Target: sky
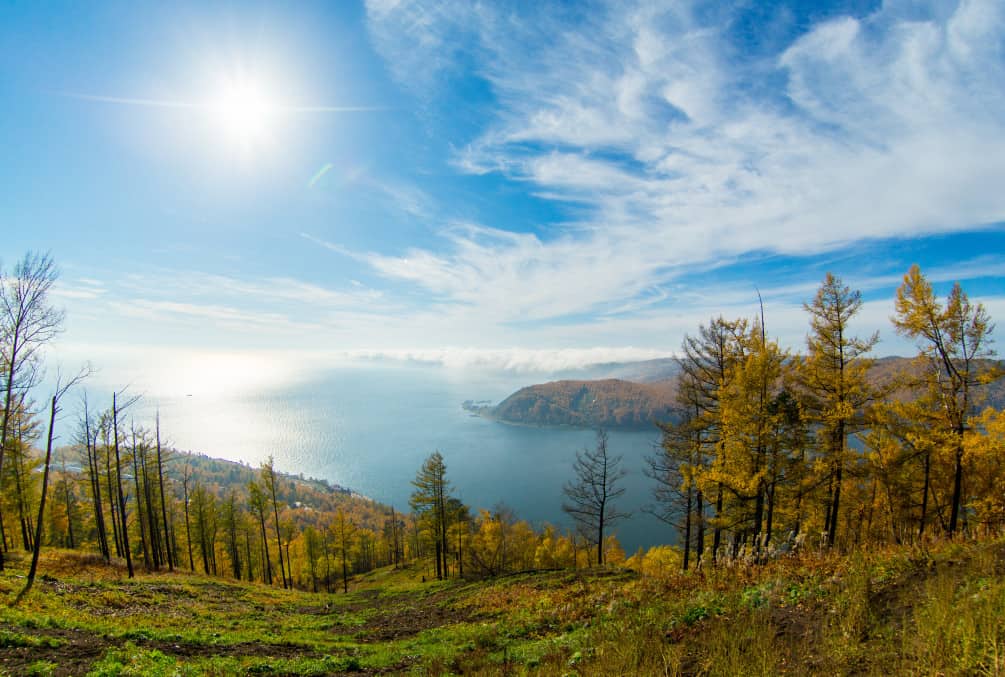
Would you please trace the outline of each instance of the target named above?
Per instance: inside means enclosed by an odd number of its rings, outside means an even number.
[[[864,295],[856,332],[882,334],[877,354],[910,354],[914,347],[892,330],[893,293],[910,265],[917,262],[942,294],[957,280],[997,318],[1005,317],[1005,8],[1000,0],[913,2],[492,2],[373,0],[366,2],[0,2],[0,264],[8,268],[28,250],[50,251],[62,272],[52,300],[67,310],[66,329],[52,349],[65,364],[90,359],[108,382],[156,381],[166,388],[190,389],[194,380],[236,389],[308,372],[338,360],[412,360],[539,373],[588,363],[670,356],[688,333],[713,316],[751,316],[762,296],[769,332],[798,351],[809,327],[803,308],[829,270]]]

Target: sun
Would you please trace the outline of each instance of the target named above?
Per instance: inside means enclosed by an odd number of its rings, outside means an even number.
[[[278,108],[275,102],[261,86],[251,81],[235,81],[222,86],[210,107],[217,125],[224,135],[233,142],[243,147],[252,146],[265,140],[272,129]]]

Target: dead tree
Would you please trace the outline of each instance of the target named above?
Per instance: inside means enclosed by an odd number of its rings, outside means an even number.
[[[173,542],[171,524],[169,523],[166,504],[166,496],[164,484],[162,446],[161,441],[159,417],[159,410],[156,417],[156,458],[161,508],[164,532],[166,557],[168,565],[169,571],[174,571],[174,553],[172,548]]]
[[[561,508],[571,516],[584,536],[594,541],[597,547],[597,564],[602,566],[604,562],[604,531],[632,513],[618,511],[613,502],[624,494],[624,488],[617,485],[625,477],[626,471],[620,467],[622,456],[610,457],[608,450],[608,438],[605,431],[598,429],[596,449],[577,452],[573,467],[575,479],[565,485],[563,492],[568,500]]]
[[[114,443],[117,491],[119,507],[120,527],[123,549],[127,564],[128,578],[134,578],[134,572],[128,536],[126,502],[122,484],[121,459],[120,451],[118,417],[122,412],[136,402],[140,397],[134,396],[127,400],[124,405],[118,406],[118,393],[113,393],[112,420],[112,432]]]

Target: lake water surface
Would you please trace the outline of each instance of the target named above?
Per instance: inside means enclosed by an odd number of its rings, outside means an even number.
[[[218,396],[211,402],[195,396],[160,402],[163,427],[177,448],[256,465],[272,454],[279,470],[328,480],[406,511],[411,483],[424,458],[437,449],[444,457],[454,494],[476,510],[504,503],[533,523],[568,524],[561,510],[563,484],[571,478],[575,452],[595,444],[595,431],[581,429],[516,427],[473,416],[460,407],[467,399],[499,401],[520,387],[544,380],[538,375],[465,373],[434,366],[372,366],[335,368],[299,385],[264,392]],[[674,540],[670,528],[640,510],[650,499],[652,481],[642,475],[644,459],[659,439],[655,430],[609,432],[609,451],[624,458],[626,492],[617,506],[636,514],[615,529],[626,550]]]

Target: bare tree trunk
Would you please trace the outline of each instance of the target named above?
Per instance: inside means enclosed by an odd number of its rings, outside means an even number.
[[[31,588],[36,575],[42,539],[43,519],[46,500],[52,449],[54,423],[56,414],[58,397],[54,395],[51,400],[49,428],[39,508],[34,540],[38,546],[34,550],[30,567],[25,586],[15,599],[14,604],[18,603]]]
[[[72,500],[70,484],[66,471],[65,458],[62,463],[62,476],[67,524],[67,529],[68,547],[75,550],[75,542],[73,528],[73,520]]]
[[[140,466],[142,473],[143,495],[145,500],[150,552],[154,569],[160,570],[162,559],[160,529],[157,518],[157,513],[154,507],[152,483],[150,477],[147,448],[144,442],[141,446]]]
[[[160,495],[161,509],[163,522],[167,544],[166,552],[169,571],[174,571],[174,554],[171,546],[170,527],[167,514],[166,503],[166,495],[164,487],[163,468],[162,452],[159,421],[159,410],[156,417],[156,438],[157,466]]]
[[[274,511],[275,527],[278,549],[279,561],[283,587],[285,588],[292,586],[292,575],[289,576],[289,586],[287,582],[287,576],[286,567],[283,557],[283,549],[278,512],[278,508],[276,486],[276,476],[271,457],[267,466],[269,478],[269,486]]]
[[[325,562],[325,587],[326,593],[331,593],[331,568],[330,553],[328,545],[327,532],[327,527],[322,527],[320,531],[322,541],[322,545]]]
[[[92,439],[90,428],[90,416],[86,396],[84,400],[84,423],[85,445],[88,463],[88,470],[94,509],[94,516],[99,548],[102,556],[106,562],[110,560],[110,551],[104,519],[100,488],[100,482],[96,443],[96,436]]]
[[[963,466],[962,462],[964,450],[963,447],[963,432],[962,425],[957,432],[957,436],[955,452],[955,464],[952,503],[950,521],[948,531],[951,537],[955,534],[957,529],[962,499],[962,480]]]
[[[689,567],[691,547],[692,511],[692,500],[693,490],[688,486],[687,493],[685,519],[684,548],[683,560],[682,571],[687,571]]]
[[[148,571],[152,570],[150,554],[144,521],[144,512],[142,509],[143,502],[140,481],[140,471],[138,457],[138,449],[136,443],[136,434],[135,427],[132,427],[132,457],[134,472],[135,500],[137,521],[139,528],[141,545],[144,561],[144,568]]]
[[[186,535],[187,549],[190,566],[190,571],[195,571],[192,547],[191,531],[190,526],[189,499],[188,486],[190,469],[187,465],[183,473],[183,495]]]
[[[268,540],[264,514],[259,514],[260,520],[262,541],[263,553],[263,581],[269,585],[272,585],[272,577],[271,562],[268,547]]]
[[[246,549],[247,571],[247,579],[249,582],[254,580],[252,551],[251,548],[251,530],[246,521],[244,530]]]
[[[116,550],[116,556],[120,557],[124,557],[124,549],[122,545],[120,523],[113,485],[111,465],[111,460],[112,456],[107,444],[106,438],[105,452],[106,480],[108,491],[108,496],[110,512],[113,528],[113,534]]]
[[[927,449],[924,456],[924,476],[922,498],[921,511],[918,535],[919,541],[923,537],[926,525],[927,514],[930,484],[930,476],[931,452]]]
[[[696,493],[697,534],[697,540],[695,548],[696,562],[696,566],[701,566],[702,562],[705,544],[705,513],[703,492],[699,489]]]
[[[122,486],[121,464],[117,418],[118,414],[117,399],[117,394],[113,392],[113,431],[116,472],[116,479],[118,491],[118,497],[120,509],[121,529],[121,533],[123,544],[123,548],[127,564],[128,578],[134,578],[134,572],[128,536],[125,497]]]

